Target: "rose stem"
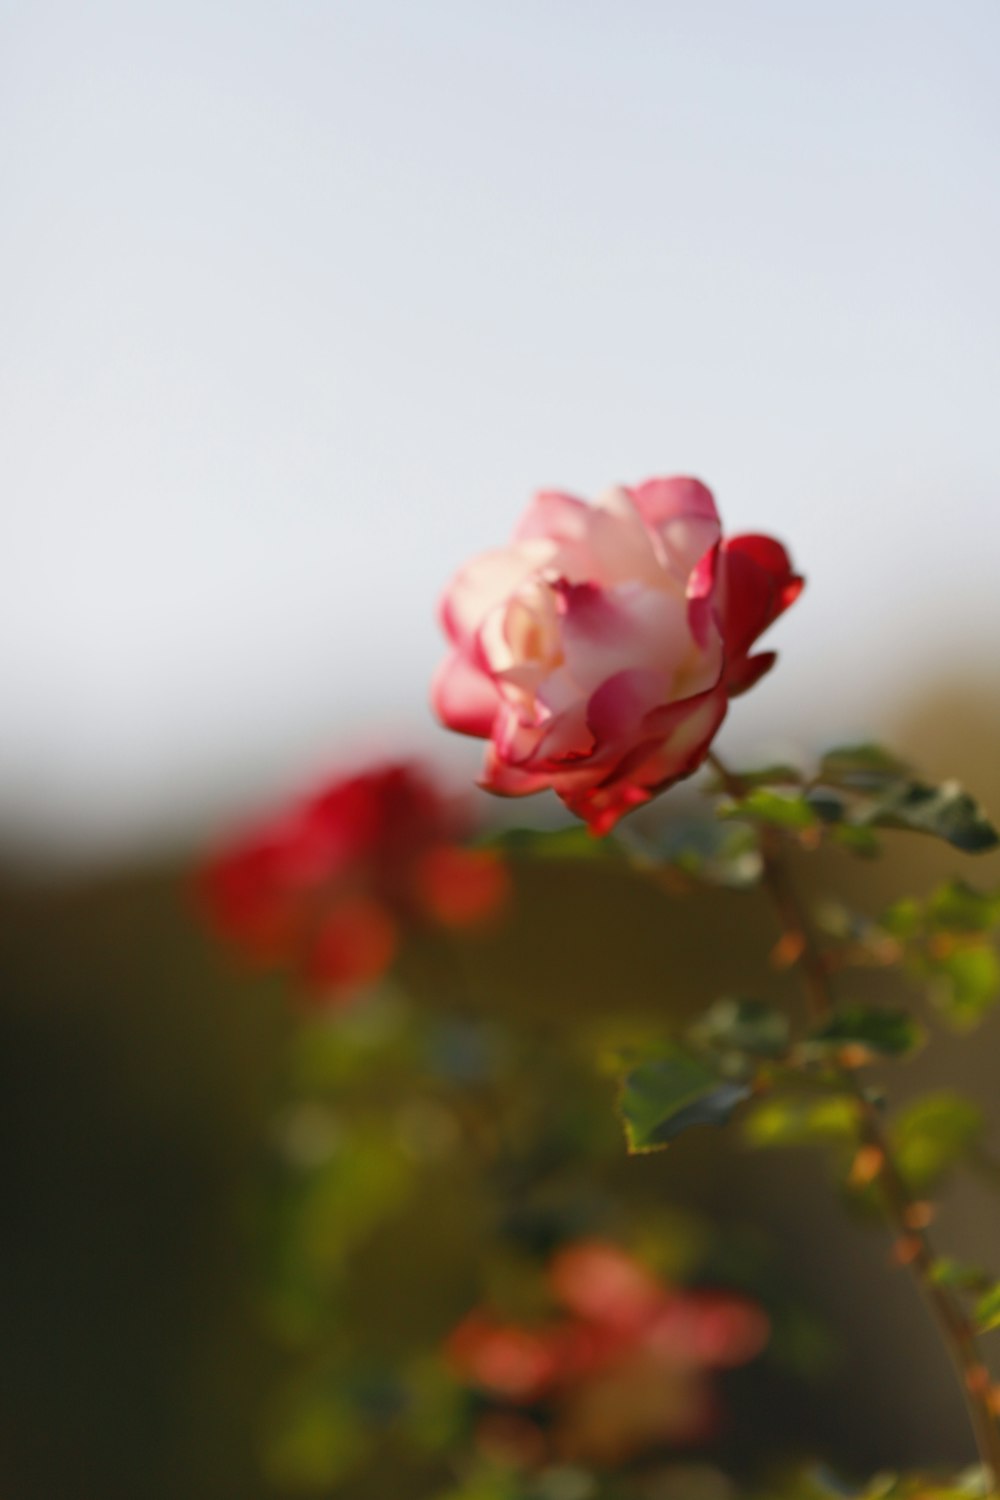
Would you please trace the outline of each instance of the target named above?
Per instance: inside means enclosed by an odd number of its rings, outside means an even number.
[[[900,1262],[908,1266],[933,1314],[960,1379],[980,1458],[988,1477],[991,1495],[997,1495],[1000,1476],[1000,1432],[992,1404],[993,1393],[988,1370],[981,1356],[973,1326],[951,1292],[933,1278],[936,1255],[926,1229],[926,1206],[914,1201],[893,1159],[878,1110],[850,1068],[839,1068],[841,1078],[857,1100],[863,1141],[879,1165],[874,1179],[880,1182],[888,1217],[898,1235],[897,1252]],[[769,893],[790,951],[795,953],[811,1013],[818,1018],[831,1013],[834,1003],[830,977],[786,867],[778,831],[767,827],[762,832],[763,882]],[[713,752],[708,757],[728,792],[736,798],[745,795],[745,785]]]

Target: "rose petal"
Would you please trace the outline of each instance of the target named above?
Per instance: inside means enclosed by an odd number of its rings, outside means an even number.
[[[496,689],[489,677],[472,665],[459,652],[453,652],[438,669],[432,681],[431,698],[434,711],[444,725],[457,732],[477,737],[488,738],[500,704]]]
[[[788,555],[782,544],[767,536],[745,535],[730,539],[722,545],[722,576],[720,594],[720,621],[728,655],[735,660],[745,655],[756,640],[801,593],[805,580],[793,573]]]
[[[556,551],[555,544],[543,538],[538,538],[514,547],[493,550],[476,557],[456,574],[442,596],[439,607],[441,622],[450,639],[457,645],[468,643],[478,630],[489,612],[504,601],[527,579],[546,565]]]
[[[662,561],[683,577],[687,576],[707,550],[718,541],[721,529],[715,502],[710,490],[697,479],[683,476],[649,480],[629,492],[645,523],[660,542]]]
[[[730,697],[735,697],[749,690],[772,668],[777,659],[777,652],[763,652],[737,661],[727,668],[726,677],[726,685]]]
[[[691,647],[684,602],[672,593],[631,582],[608,590],[589,585],[561,585],[562,607],[561,632],[567,670],[582,693],[592,693],[608,678],[624,670],[653,670],[661,676],[661,697],[668,698],[672,679]]]
[[[508,797],[528,796],[551,787],[551,777],[544,773],[535,773],[507,763],[500,758],[492,743],[486,749],[483,766],[478,782],[479,786],[497,795]]]

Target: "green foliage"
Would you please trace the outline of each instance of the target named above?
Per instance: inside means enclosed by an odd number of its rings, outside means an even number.
[[[619,1105],[631,1153],[659,1150],[688,1128],[700,1125],[724,1125],[738,1106],[748,1100],[765,1077],[766,1064],[779,1064],[786,1056],[791,1042],[788,1017],[774,1008],[753,998],[727,997],[715,1002],[687,1031],[685,1038],[657,1045],[628,1068],[620,1084]]]
[[[975,1026],[1000,997],[1000,960],[994,948],[983,943],[967,946],[958,946],[927,955],[924,971],[938,982],[931,992],[941,1009],[960,1030]]]
[[[739,772],[739,781],[745,788],[770,787],[783,787],[801,785],[806,778],[800,768],[785,762],[779,762]],[[713,773],[708,779],[708,790],[717,792],[727,790],[726,783],[717,775]]]
[[[890,1142],[897,1169],[911,1190],[921,1194],[936,1186],[978,1144],[984,1129],[982,1113],[976,1105],[954,1092],[942,1091],[920,1098],[900,1112],[890,1127]]]
[[[910,774],[911,769],[908,764],[880,745],[869,742],[831,749],[822,756],[816,780],[832,786],[853,786],[865,788],[877,788],[882,787]]]
[[[746,822],[723,822],[713,817],[695,819],[673,818],[660,825],[651,836],[648,845],[648,856],[686,876],[707,884],[738,889],[750,888],[759,881],[762,871],[762,862],[755,829]]]
[[[859,1115],[857,1102],[851,1095],[831,1093],[817,1095],[804,1092],[769,1096],[754,1105],[743,1120],[743,1133],[749,1145],[756,1147],[773,1147],[857,1144],[859,1133]]]
[[[724,815],[798,832],[815,826],[817,822],[817,813],[804,795],[763,786],[752,787],[745,795],[722,807]]]
[[[356,1412],[335,1384],[319,1382],[303,1389],[285,1393],[272,1419],[265,1443],[263,1462],[268,1478],[284,1492],[320,1495],[342,1480],[364,1457],[368,1449],[369,1437]]]
[[[924,1039],[924,1032],[918,1022],[904,1009],[849,1004],[838,1007],[837,1012],[809,1037],[811,1043],[833,1048],[851,1044],[859,1044],[875,1053],[890,1056],[903,1056],[916,1050]]]
[[[935,1284],[945,1286],[958,1291],[982,1293],[988,1289],[991,1284],[991,1279],[985,1271],[949,1257],[941,1257],[932,1264],[930,1278]]]
[[[436,1495],[433,1500],[735,1500],[736,1492],[730,1480],[712,1465],[702,1462],[668,1462],[632,1475],[617,1473],[596,1473],[578,1464],[552,1465],[534,1473],[519,1472],[494,1462],[483,1461],[469,1469],[458,1486]]]
[[[974,1315],[977,1326],[981,1332],[988,1332],[1000,1327],[1000,1282],[996,1282],[980,1295],[975,1306]]]
[[[595,837],[581,823],[565,827],[545,830],[528,827],[517,827],[502,830],[483,840],[483,847],[491,848],[513,860],[598,861],[622,862],[628,855],[616,837]]]
[[[657,1055],[643,1059],[626,1074],[621,1083],[619,1104],[630,1152],[638,1153],[661,1149],[686,1129],[699,1125],[720,1125],[728,1121],[736,1107],[750,1097],[752,1090],[748,1081],[725,1077],[712,1059],[697,1055],[678,1044],[670,1044]]]
[[[962,882],[954,881],[941,886],[924,902],[909,897],[894,904],[882,917],[882,928],[902,945],[910,972],[931,982],[931,997],[943,1014],[957,1029],[966,1030],[975,1025],[1000,997],[1000,961],[993,941],[1000,923],[1000,892],[980,892]]]
[[[813,777],[805,778],[793,768],[778,766],[736,777],[747,792],[725,804],[725,814],[802,833],[817,824],[828,826],[836,843],[865,856],[876,853],[878,846],[872,830],[882,828],[917,832],[937,837],[966,852],[980,852],[997,847],[1000,837],[980,805],[952,779],[935,785],[917,778],[906,764],[877,745],[863,744],[833,749],[823,756]]]
[[[809,1471],[756,1493],[753,1500],[985,1500],[992,1492],[981,1469],[974,1468],[955,1476],[899,1475],[888,1473],[875,1476],[863,1490],[847,1488],[825,1470]]]
[[[828,830],[828,836],[834,844],[861,858],[876,858],[881,850],[881,843],[870,827],[848,823],[835,823]]]
[[[980,892],[963,881],[955,880],[946,883],[937,889],[925,904],[924,917],[926,924],[937,931],[960,933],[986,932],[1000,925],[1000,892]]]
[[[779,1059],[787,1053],[790,1040],[790,1025],[787,1016],[775,1008],[755,999],[741,998],[724,998],[714,1003],[688,1032],[693,1040],[707,1046],[762,1058]]]
[[[965,852],[976,853],[994,849],[1000,842],[997,831],[977,801],[953,780],[935,786],[913,781],[894,786],[880,797],[863,820],[865,824],[929,834],[942,839]]]

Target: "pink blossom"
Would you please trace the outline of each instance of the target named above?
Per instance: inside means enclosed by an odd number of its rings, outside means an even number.
[[[782,546],[770,537],[745,534],[724,540],[712,493],[696,479],[677,477],[612,489],[593,506],[562,493],[542,492],[529,505],[508,547],[483,554],[458,571],[443,595],[440,620],[453,648],[433,682],[433,703],[445,726],[488,741],[481,784],[495,794],[519,796],[550,788],[598,834],[607,833],[623,815],[695,770],[704,759],[733,697],[750,687],[774,664],[774,652],[750,654],[757,639],[797,597],[803,586]]]

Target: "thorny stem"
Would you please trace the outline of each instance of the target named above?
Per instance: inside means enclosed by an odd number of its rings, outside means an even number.
[[[936,1256],[926,1227],[931,1215],[928,1205],[914,1200],[892,1157],[880,1113],[850,1066],[839,1068],[840,1076],[858,1104],[863,1152],[867,1152],[871,1179],[881,1185],[886,1211],[897,1234],[896,1260],[909,1268],[931,1310],[958,1373],[982,1465],[986,1471],[992,1497],[1000,1494],[1000,1434],[995,1407],[995,1394],[970,1320],[952,1293],[934,1279]],[[785,865],[779,831],[766,827],[762,832],[763,881],[778,915],[787,952],[798,966],[811,1012],[816,1019],[829,1014],[835,1005],[828,971]],[[742,781],[713,753],[708,757],[727,791],[736,798],[746,794]]]

